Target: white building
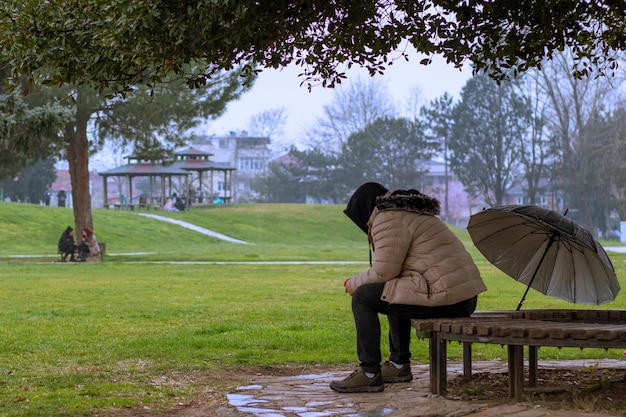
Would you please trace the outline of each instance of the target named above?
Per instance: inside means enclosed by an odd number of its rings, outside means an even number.
[[[235,168],[232,174],[232,186],[224,183],[223,179],[215,178],[213,188],[218,191],[231,188],[232,192],[232,201],[238,203],[253,202],[258,197],[252,188],[253,181],[260,175],[266,172],[268,163],[271,157],[271,151],[269,147],[270,141],[269,137],[260,137],[238,136],[233,134],[228,136],[198,136],[192,143],[193,148],[212,154],[211,161],[226,164]]]

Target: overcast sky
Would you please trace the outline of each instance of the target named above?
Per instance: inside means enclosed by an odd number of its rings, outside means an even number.
[[[226,135],[231,131],[238,132],[245,129],[251,117],[265,110],[284,107],[288,115],[285,137],[297,139],[300,132],[309,126],[322,115],[323,106],[331,102],[334,90],[317,86],[310,93],[305,85],[299,86],[303,79],[296,76],[303,70],[298,67],[290,66],[282,70],[264,69],[251,90],[239,100],[228,105],[227,112],[217,120],[208,122],[202,129],[204,134],[220,136]],[[457,99],[461,89],[471,74],[471,68],[465,67],[462,72],[440,58],[427,66],[421,65],[419,56],[412,52],[409,63],[402,59],[396,60],[383,76],[379,76],[389,88],[395,103],[400,108],[406,103],[411,92],[418,88],[424,100],[423,105],[447,92]],[[366,71],[361,69],[352,69],[348,74],[348,81],[357,77],[369,77]]]
[[[240,100],[230,103],[225,114],[221,117],[202,126],[197,132],[201,134],[220,136],[228,135],[230,131],[237,132],[246,130],[251,117],[267,110],[284,107],[287,113],[287,122],[283,138],[272,138],[275,142],[293,143],[302,147],[297,140],[303,137],[302,132],[313,124],[322,114],[323,106],[331,102],[335,90],[316,86],[309,92],[306,85],[300,86],[303,79],[297,76],[303,70],[295,65],[281,70],[265,69],[261,73],[251,90],[242,96]],[[456,99],[472,72],[468,65],[462,71],[447,63],[442,59],[435,59],[432,64],[425,66],[419,63],[421,56],[411,51],[408,63],[403,59],[396,59],[380,78],[388,87],[398,109],[402,109],[415,89],[419,89],[424,105],[447,92]],[[90,169],[100,170],[112,168],[124,162],[122,157],[129,152],[107,146],[106,150],[95,155],[90,162]],[[358,77],[370,77],[365,70],[354,68],[348,72],[348,82]],[[59,167],[64,168],[66,164],[60,162]]]

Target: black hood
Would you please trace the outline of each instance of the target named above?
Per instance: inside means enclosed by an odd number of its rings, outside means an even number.
[[[376,198],[380,196],[385,195],[388,191],[385,187],[380,184],[372,182],[368,182],[360,186],[352,195],[344,212],[357,226],[367,234],[368,230],[367,225],[369,219],[376,205]]]

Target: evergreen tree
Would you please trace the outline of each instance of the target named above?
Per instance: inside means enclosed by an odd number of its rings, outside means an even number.
[[[517,94],[510,83],[498,84],[485,75],[478,75],[469,80],[462,90],[460,102],[455,106],[453,133],[449,142],[451,168],[470,194],[484,198],[487,203],[493,205],[500,205],[507,190],[519,181],[521,174],[520,160],[522,151],[522,145],[529,128],[531,121],[529,116],[528,103]]]
[[[44,192],[47,191],[56,178],[55,161],[51,158],[43,160],[39,160],[27,166],[20,172],[17,175],[9,177],[0,182],[0,188],[3,189],[5,197],[9,197],[13,201],[30,202],[28,203],[38,204],[44,201]]]
[[[402,118],[392,118],[386,117],[378,119],[360,131],[350,135],[338,159],[339,170],[343,179],[342,184],[346,191],[353,190],[363,183],[369,181],[379,182],[390,189],[413,188],[423,188],[422,179],[425,172],[419,170],[417,166],[417,160],[430,160],[436,149],[436,144],[425,137],[421,123]]]

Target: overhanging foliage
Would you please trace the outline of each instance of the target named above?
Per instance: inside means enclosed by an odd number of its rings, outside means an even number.
[[[580,1],[545,0],[424,0],[418,1],[396,0],[306,0],[286,1],[264,0],[206,0],[173,2],[169,0],[134,1],[130,0],[5,0],[0,7],[0,31],[3,43],[0,58],[18,73],[43,71],[41,77],[48,83],[88,84],[101,88],[110,87],[120,91],[138,83],[151,85],[175,77],[184,77],[191,86],[203,85],[215,72],[248,63],[268,68],[279,68],[294,62],[303,68],[303,82],[332,86],[343,79],[345,70],[353,65],[365,67],[373,74],[384,71],[411,44],[425,57],[423,64],[435,55],[440,55],[457,67],[471,61],[475,71],[485,71],[498,80],[539,65],[556,51],[570,47],[577,56],[571,71],[577,76],[612,72],[616,67],[615,54],[626,49],[625,2],[612,0]],[[256,68],[249,64],[243,72],[253,72]]]

